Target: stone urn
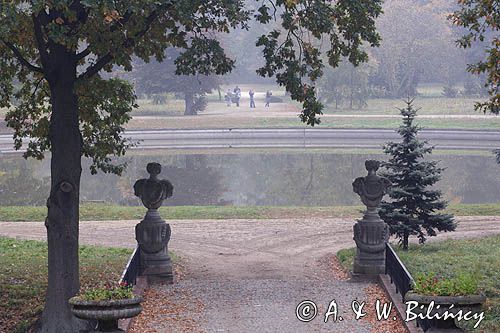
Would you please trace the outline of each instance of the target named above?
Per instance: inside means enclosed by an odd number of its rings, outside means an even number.
[[[481,312],[482,304],[486,301],[486,297],[482,295],[452,296],[436,296],[424,295],[409,291],[405,296],[406,309],[415,314],[424,316],[428,319],[431,327],[427,332],[464,332],[456,324],[455,318],[460,321],[471,321],[476,322],[480,319],[477,317]],[[450,316],[444,317],[445,314]]]
[[[136,316],[142,311],[142,307],[140,304],[144,298],[137,296],[133,298],[114,300],[109,300],[93,301],[83,300],[79,297],[72,297],[69,301],[72,313],[78,318],[88,320],[97,320],[98,324],[96,329],[89,332],[125,332],[118,328],[118,319],[129,318]]]
[[[173,192],[173,186],[170,181],[157,178],[161,171],[161,165],[158,163],[147,163],[147,171],[151,176],[146,179],[139,179],[134,185],[134,192],[136,196],[140,198],[143,204],[148,210],[143,220],[135,226],[135,231],[136,237],[140,250],[140,275],[145,276],[149,284],[156,283],[173,283],[174,279],[172,264],[168,251],[168,245],[171,235],[171,229],[169,224],[161,218],[158,209],[162,204],[164,200],[172,196]]]
[[[353,266],[353,275],[376,275],[385,273],[385,253],[386,243],[389,237],[389,229],[387,225],[380,217],[378,213],[378,207],[383,197],[387,192],[391,185],[390,181],[383,177],[378,176],[376,172],[380,166],[380,162],[375,160],[366,160],[365,167],[368,172],[367,176],[356,178],[352,184],[354,192],[358,194],[362,202],[367,207],[362,219],[357,221],[353,228],[354,238],[357,248]]]

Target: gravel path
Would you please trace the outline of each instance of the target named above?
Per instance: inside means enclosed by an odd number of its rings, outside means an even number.
[[[176,311],[159,314],[155,319],[153,325],[144,325],[149,319],[136,323],[133,332],[155,331],[160,332],[178,332],[182,331],[221,332],[241,333],[245,332],[353,332],[370,332],[370,323],[366,320],[357,321],[353,319],[350,301],[355,299],[362,300],[366,299],[364,288],[369,286],[365,283],[353,283],[342,281],[278,280],[255,280],[222,281],[216,280],[185,280],[173,286],[163,286],[157,287],[158,293],[162,298],[174,299],[174,306],[170,305],[163,308],[175,308],[180,303],[186,307],[180,313]],[[312,322],[300,322],[295,315],[295,307],[304,300],[314,300],[318,306],[319,313]],[[331,318],[327,323],[323,323],[323,316],[332,299],[336,300],[342,321],[333,322]],[[185,322],[189,322],[189,318],[197,318],[193,325],[186,326]]]
[[[242,220],[169,220],[172,228],[172,237],[170,249],[180,255],[186,272],[184,277],[173,286],[158,286],[148,290],[144,313],[136,322],[132,332],[351,332],[404,332],[399,321],[378,322],[373,320],[375,299],[384,296],[374,283],[345,281],[340,275],[333,256],[339,249],[354,246],[352,235],[353,220],[341,219],[310,218],[306,219]],[[87,221],[80,224],[80,242],[84,244],[135,247],[134,228],[137,221]],[[500,217],[458,217],[459,226],[456,232],[440,234],[430,240],[450,238],[478,237],[500,233]],[[45,239],[44,223],[39,222],[0,222],[0,236],[16,237],[26,239]],[[318,317],[309,323],[301,323],[295,316],[295,308],[302,301],[307,299],[315,301],[318,306]],[[336,299],[343,321],[323,323],[322,317],[332,299]],[[350,305],[353,300],[366,301],[367,316],[360,320],[354,320]]]
[[[353,219],[323,218],[310,218],[306,219],[273,219],[269,220],[257,219],[195,220],[169,220],[172,230],[172,238],[169,245],[171,250],[184,257],[195,275],[204,278],[228,278],[232,279],[245,278],[290,278],[303,276],[304,271],[311,271],[310,263],[312,259],[334,253],[343,248],[355,246],[352,237]],[[135,247],[134,228],[138,221],[130,220],[124,221],[85,221],[80,223],[80,243],[84,244],[123,247]],[[428,238],[431,241],[452,238],[478,237],[500,233],[500,217],[496,216],[456,217],[458,224],[457,231],[450,233],[442,233],[435,237]],[[0,236],[15,237],[25,239],[46,240],[46,231],[43,222],[0,222]]]

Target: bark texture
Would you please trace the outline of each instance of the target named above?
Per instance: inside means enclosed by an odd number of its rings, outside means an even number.
[[[54,47],[53,57],[55,66],[53,71],[47,77],[51,91],[52,112],[50,130],[51,154],[51,188],[50,195],[47,201],[48,213],[45,224],[47,230],[48,252],[48,284],[45,307],[42,316],[41,325],[39,332],[55,333],[64,332],[77,332],[85,323],[72,315],[67,300],[79,292],[79,258],[78,254],[79,220],[79,194],[81,170],[81,163],[82,141],[79,129],[78,108],[78,101],[75,93],[76,63],[74,54],[61,47]]]

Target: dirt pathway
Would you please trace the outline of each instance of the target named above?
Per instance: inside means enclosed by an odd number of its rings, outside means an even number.
[[[334,253],[343,248],[354,246],[352,231],[354,220],[330,218],[311,218],[307,219],[274,219],[270,220],[254,219],[198,220],[169,220],[172,230],[172,237],[169,248],[186,259],[197,276],[205,278],[262,278],[271,277],[275,278],[300,276],[309,271],[308,266],[312,258],[317,258]],[[80,223],[80,244],[124,247],[134,247],[136,243],[134,235],[134,228],[137,221],[85,221]],[[450,233],[442,233],[428,240],[432,241],[453,238],[478,237],[500,233],[500,217],[490,216],[457,217],[458,225],[457,231]],[[0,222],[0,236],[44,240],[46,236],[44,224],[40,222]]]
[[[352,235],[353,220],[340,219],[311,218],[307,219],[238,220],[171,220],[172,238],[169,248],[182,257],[188,274],[174,286],[158,286],[148,290],[144,313],[137,320],[132,332],[344,332],[404,332],[399,321],[378,322],[373,320],[373,304],[376,298],[384,297],[374,283],[345,281],[337,275],[333,255],[340,249],[354,246]],[[134,228],[137,221],[87,221],[80,224],[80,243],[85,244],[130,247],[135,247]],[[458,217],[459,226],[456,232],[441,234],[430,241],[452,238],[478,237],[500,233],[500,217]],[[0,235],[28,239],[45,239],[44,223],[38,222],[0,222]],[[310,323],[300,322],[295,316],[295,308],[302,300],[314,300],[318,306],[318,317]],[[344,315],[343,321],[324,323],[322,317],[332,299],[337,300],[339,312]],[[349,306],[353,300],[366,301],[369,315],[361,320],[355,320]]]

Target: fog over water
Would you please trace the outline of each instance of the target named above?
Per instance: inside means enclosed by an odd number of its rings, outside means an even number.
[[[352,191],[351,183],[354,178],[365,175],[364,163],[366,159],[387,159],[386,155],[286,152],[288,153],[235,154],[157,155],[153,156],[139,155],[128,157],[129,167],[122,177],[100,173],[92,177],[88,169],[88,161],[85,162],[81,185],[81,202],[94,200],[125,205],[139,205],[139,200],[134,196],[132,186],[136,180],[148,176],[144,168],[148,162],[156,161],[163,165],[161,178],[169,179],[174,185],[174,196],[164,204],[171,205],[262,205],[303,206],[360,205],[359,200]],[[495,162],[493,156],[453,155],[433,155],[434,159],[442,160],[441,166],[447,168],[443,173],[443,179],[438,184],[446,199],[453,203],[500,203],[500,179],[498,175],[498,166]],[[50,160],[41,161],[25,160],[17,156],[0,159],[0,205],[44,205],[49,191]]]

